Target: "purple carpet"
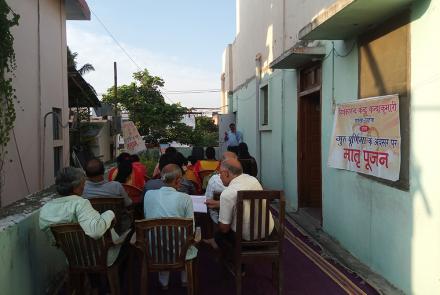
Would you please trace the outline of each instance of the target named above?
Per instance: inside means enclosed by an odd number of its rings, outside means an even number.
[[[284,273],[283,294],[380,294],[354,273],[349,272],[344,268],[333,261],[326,260],[320,256],[321,250],[318,246],[312,244],[307,236],[303,235],[300,231],[286,221],[286,238],[284,246],[283,271]],[[207,246],[202,246],[199,251],[199,265],[198,269],[199,287],[199,295],[214,295],[235,294],[235,282],[233,277],[214,257],[212,250]],[[243,280],[243,294],[268,295],[277,294],[272,285],[271,270],[271,264],[246,265],[246,274]],[[179,273],[171,274],[169,289],[165,292],[160,289],[156,274],[150,275],[150,294],[159,294],[180,295],[186,294],[186,289],[181,286]],[[138,288],[138,279],[134,288],[136,295]]]

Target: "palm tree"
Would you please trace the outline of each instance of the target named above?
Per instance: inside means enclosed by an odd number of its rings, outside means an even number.
[[[77,71],[79,74],[83,76],[85,74],[91,71],[95,71],[95,68],[89,63],[84,64],[81,68],[77,69],[77,63],[76,59],[78,55],[78,53],[76,52],[72,52],[68,46],[67,48],[67,59],[68,71],[71,72]]]

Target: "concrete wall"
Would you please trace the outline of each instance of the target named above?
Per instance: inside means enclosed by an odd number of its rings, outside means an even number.
[[[53,147],[58,146],[63,146],[63,165],[69,165],[68,128],[63,129],[62,140],[54,141],[52,131],[52,115],[48,116],[46,120],[46,129],[43,128],[43,117],[55,107],[62,109],[62,116],[63,124],[67,123],[68,111],[65,22],[64,1],[56,0],[39,1],[31,0],[7,1],[13,10],[20,15],[19,27],[13,27],[14,42],[17,64],[16,76],[13,80],[19,102],[16,107],[17,117],[14,130],[16,142],[12,136],[7,148],[8,154],[6,155],[3,179],[4,185],[1,194],[2,206],[6,205],[28,194],[53,184],[54,178]]]
[[[41,195],[31,196],[21,202],[0,210],[0,263],[2,266],[0,269],[0,285],[2,294],[18,294],[22,295],[31,294],[47,294],[48,289],[53,287],[57,279],[59,280],[67,266],[66,258],[62,252],[50,244],[46,236],[39,228],[38,220],[39,216],[39,207],[53,197],[52,193],[45,193]]]
[[[332,236],[345,248],[376,272],[408,294],[433,294],[440,289],[439,275],[440,271],[440,235],[438,229],[440,225],[440,207],[437,165],[440,161],[440,156],[437,151],[436,127],[440,125],[440,95],[438,91],[440,73],[438,52],[440,41],[436,36],[435,28],[439,26],[440,0],[420,0],[413,4],[411,30],[411,111],[410,180],[411,190],[407,192],[390,187],[352,172],[328,168],[327,163],[330,135],[334,117],[332,98],[338,103],[358,99],[358,57],[356,48],[345,58],[335,57],[333,77],[333,62],[331,56],[323,62],[322,109],[322,176],[323,198],[323,230]],[[249,146],[251,154],[256,155],[257,133],[261,134],[262,159],[260,165],[262,172],[262,182],[265,187],[285,189],[289,210],[297,210],[297,166],[296,152],[297,117],[296,70],[277,70],[273,72],[265,66],[280,55],[279,44],[284,43],[284,48],[290,48],[296,40],[297,32],[312,19],[313,15],[335,1],[259,1],[259,6],[249,0],[237,2],[237,36],[233,46],[233,110],[237,116],[237,125]],[[260,52],[262,56],[263,73],[260,86],[267,84],[269,88],[270,131],[260,131],[256,123],[256,98],[255,57]],[[335,41],[335,48],[340,53],[347,53],[355,40]],[[279,9],[280,5],[285,7],[284,41],[279,41],[280,20],[283,16]],[[332,42],[323,42],[330,53]],[[335,89],[333,94],[332,85],[333,78]]]

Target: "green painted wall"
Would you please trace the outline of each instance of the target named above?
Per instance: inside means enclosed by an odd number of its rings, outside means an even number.
[[[47,289],[67,266],[66,260],[64,254],[56,248],[50,245],[45,234],[39,229],[38,222],[39,210],[35,210],[23,219],[23,213],[9,219],[14,223],[18,219],[18,224],[3,226],[0,232],[0,278],[1,294],[15,294],[19,295],[36,294],[46,294]]]
[[[277,70],[269,75],[267,74],[261,79],[260,86],[268,85],[269,91],[269,118],[270,126],[269,130],[261,131],[261,144],[262,162],[258,164],[261,175],[262,182],[266,188],[280,189],[284,189],[288,205],[288,210],[295,210],[297,206],[296,139],[296,128],[297,124],[296,115],[297,106],[296,93],[296,72],[293,70]],[[256,123],[256,80],[252,79],[244,86],[234,92],[233,99],[234,111],[237,111],[237,122],[238,130],[243,131],[244,141],[248,144],[250,153],[256,157],[256,132],[259,128]]]
[[[327,167],[328,151],[334,116],[333,96],[336,103],[358,99],[358,56],[357,47],[345,58],[335,56],[334,69],[331,54],[323,63],[322,108],[322,172],[323,202],[323,230],[336,239],[340,244],[374,271],[408,294],[437,294],[440,287],[440,192],[438,166],[440,162],[438,131],[440,124],[440,54],[440,39],[437,35],[440,19],[440,0],[418,0],[412,5],[411,43],[410,180],[411,191],[407,192],[387,186],[356,173]],[[262,182],[265,187],[284,189],[291,210],[297,209],[297,164],[296,160],[297,120],[296,70],[277,70],[262,79],[261,84],[269,84],[271,131],[261,131],[262,164]],[[251,154],[255,154],[256,135],[257,129],[255,122],[255,79],[234,93],[234,109],[237,113],[238,129],[243,131],[245,140],[249,145]],[[335,41],[335,49],[342,55],[350,50],[354,40]],[[326,41],[325,45],[329,53],[333,43]]]

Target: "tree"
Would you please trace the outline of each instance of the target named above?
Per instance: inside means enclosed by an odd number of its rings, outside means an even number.
[[[214,124],[212,118],[204,116],[199,116],[201,117],[196,117],[195,129],[182,123],[177,124],[176,127],[171,131],[177,133],[172,135],[175,140],[180,143],[185,144],[189,144],[195,146],[218,146],[218,126]]]
[[[212,118],[204,116],[199,116],[201,117],[196,117],[196,124],[193,132],[193,136],[192,141],[193,141],[193,145],[198,146],[218,146],[218,126],[214,124],[214,122]]]
[[[85,74],[91,71],[95,71],[95,68],[89,63],[84,64],[82,67],[78,69],[77,66],[78,66],[77,63],[76,59],[78,55],[77,51],[72,53],[69,47],[67,47],[67,60],[68,72],[73,72],[77,71],[79,74],[83,76]]]
[[[144,136],[144,140],[148,143],[156,144],[163,142],[177,141],[179,136],[179,131],[184,129],[181,125],[180,121],[182,117],[188,110],[179,104],[170,104],[166,103],[159,88],[164,86],[164,81],[159,77],[150,75],[147,69],[133,74],[134,81],[128,85],[122,85],[117,88],[117,97],[115,97],[114,88],[108,89],[107,94],[103,95],[103,101],[116,105],[120,109],[125,110],[129,112],[129,119],[134,122],[140,134]]]

